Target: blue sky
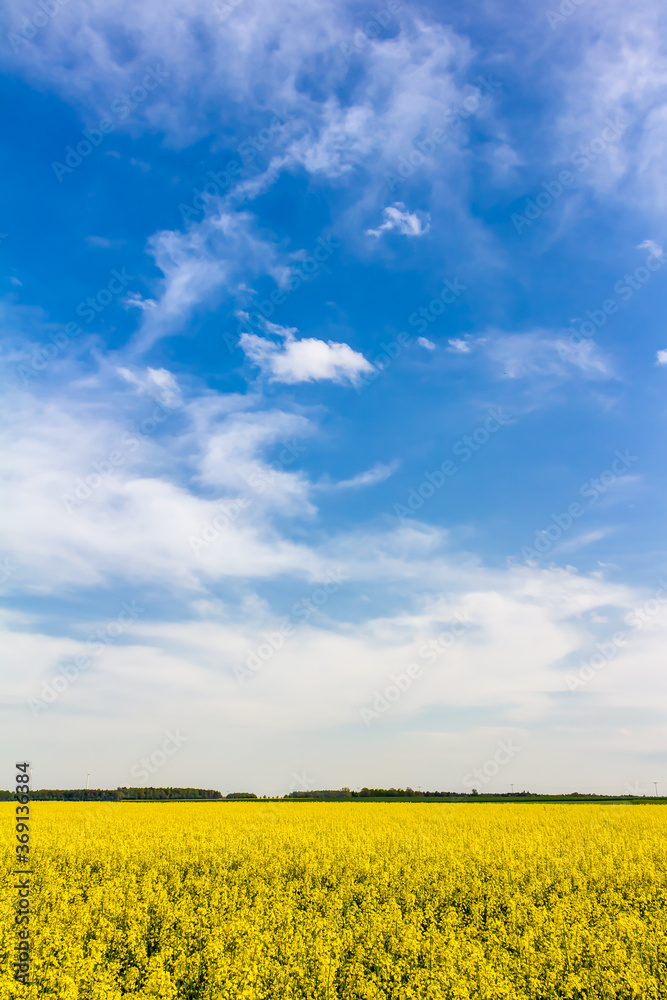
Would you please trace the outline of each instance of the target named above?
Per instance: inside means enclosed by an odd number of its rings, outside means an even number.
[[[7,752],[31,759],[40,786],[166,784],[283,794],[293,788],[401,784],[445,789],[649,791],[667,775],[663,717],[667,694],[661,657],[665,636],[664,426],[667,368],[664,146],[667,142],[663,10],[656,2],[544,5],[348,4],[289,2],[46,3],[45,8],[9,1],[2,15],[2,330],[4,526],[0,560]]]

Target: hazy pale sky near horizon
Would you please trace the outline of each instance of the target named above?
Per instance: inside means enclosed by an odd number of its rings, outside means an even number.
[[[283,794],[291,789],[391,784],[451,790],[653,792],[653,781],[667,782],[665,431],[667,360],[666,10],[655,0],[539,4],[234,0],[6,2],[2,20],[2,278],[3,536],[0,550],[5,760],[30,759],[35,787],[157,784]]]

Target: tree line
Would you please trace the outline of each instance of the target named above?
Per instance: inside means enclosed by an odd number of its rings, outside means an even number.
[[[30,791],[30,798],[35,801],[43,800],[78,801],[113,801],[150,799],[155,800],[182,799],[219,799],[223,796],[219,791],[194,788],[119,787],[115,789],[36,789]],[[10,800],[15,797],[14,793],[9,791],[0,791],[0,800]]]
[[[282,796],[283,800],[317,800],[435,799],[491,801],[513,800],[536,801],[580,801],[645,799],[649,801],[664,801],[657,797],[635,794],[609,795],[573,792],[568,794],[544,795],[528,791],[506,792],[485,792],[481,794],[474,788],[468,792],[415,790],[409,787],[403,788],[374,788],[364,787],[358,791],[353,791],[349,788],[293,791]],[[36,789],[29,792],[31,800],[56,801],[127,801],[198,800],[275,800],[281,796],[259,796],[251,792],[232,792],[225,795],[216,790],[193,788],[119,787],[115,789]],[[15,799],[15,791],[0,790],[0,802]]]
[[[352,791],[346,787],[336,790],[318,790],[294,791],[283,797],[293,799],[345,799],[368,798],[461,798],[474,797],[479,794],[475,788],[469,792],[415,790],[408,786],[404,788],[372,788],[364,787],[358,791]],[[500,793],[484,793],[485,797],[491,795],[498,797],[515,797],[529,796],[534,793],[524,791],[513,793],[508,792]]]

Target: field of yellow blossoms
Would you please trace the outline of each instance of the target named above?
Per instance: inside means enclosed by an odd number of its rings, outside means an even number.
[[[115,1000],[120,997],[195,1000],[288,1000],[494,998],[667,998],[667,807],[646,805],[374,803],[31,803],[31,840],[33,853],[31,985],[14,982],[11,967],[16,942],[13,879],[3,879],[0,996],[67,1000]],[[0,822],[7,871],[11,871],[13,803],[1,803]]]

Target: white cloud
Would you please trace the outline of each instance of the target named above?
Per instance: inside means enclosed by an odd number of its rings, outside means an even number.
[[[378,138],[390,154],[410,140],[443,105],[463,96],[454,80],[472,59],[469,43],[448,27],[429,21],[425,12],[402,11],[395,21],[401,30],[393,37],[375,39],[364,54],[364,68],[355,83],[352,105],[321,101],[321,91],[336,93],[348,77],[349,65],[338,47],[358,30],[358,12],[329,0],[283,0],[279,7],[267,0],[239,4],[223,24],[213,0],[169,0],[133,5],[127,1],[91,0],[82,14],[64,6],[40,34],[38,45],[23,44],[15,54],[8,45],[7,60],[19,72],[48,85],[84,111],[87,128],[108,112],[112,101],[143,79],[147,65],[161,64],[169,79],[135,109],[123,128],[165,130],[171,144],[188,145],[207,132],[210,113],[220,108],[222,99],[235,106],[250,92],[258,112],[246,122],[249,136],[267,126],[271,107],[286,108],[313,130],[294,150],[294,158],[312,170],[339,170],[359,155],[378,157]],[[19,28],[25,12],[19,0],[7,0],[7,25]],[[303,77],[317,65],[320,84],[315,93],[302,85]],[[124,24],[128,44],[120,54],[116,42],[118,23]]]
[[[654,256],[659,257],[663,255],[663,248],[653,241],[648,239],[638,245],[637,249],[648,249]]]
[[[147,367],[143,376],[124,367],[118,367],[117,372],[128,382],[154,398],[168,408],[178,408],[182,403],[181,391],[173,374],[164,368],[156,369]]]
[[[451,552],[445,532],[424,524],[314,534],[290,540],[283,519],[314,516],[313,486],[300,468],[300,451],[317,430],[302,414],[254,409],[259,399],[206,394],[187,401],[154,432],[131,433],[132,447],[122,442],[143,411],[141,395],[104,393],[91,385],[88,399],[75,383],[61,397],[49,394],[47,382],[36,396],[12,390],[2,402],[12,417],[0,455],[16,573],[7,581],[15,596],[87,594],[96,587],[96,615],[113,619],[122,601],[136,600],[145,612],[56,703],[36,720],[36,745],[42,752],[65,724],[79,745],[84,740],[101,784],[124,783],[118,757],[107,750],[114,731],[122,725],[130,764],[145,752],[140,742],[151,735],[139,706],[151,703],[151,726],[178,724],[193,735],[196,759],[205,762],[209,745],[222,752],[220,732],[230,728],[254,789],[259,779],[276,790],[292,749],[282,745],[266,758],[265,742],[282,733],[320,735],[310,751],[316,756],[343,725],[354,747],[345,767],[375,766],[376,743],[369,741],[358,711],[413,661],[424,665],[419,682],[380,720],[405,747],[406,732],[429,733],[434,727],[433,713],[491,708],[507,726],[563,725],[564,670],[617,629],[616,620],[644,598],[636,591],[572,569],[525,567],[491,569]],[[5,619],[2,641],[9,678],[7,694],[25,728],[25,702],[84,645],[95,624],[75,616],[67,638],[37,620]],[[628,692],[628,670],[640,670],[643,693],[631,692],[636,713],[650,712],[667,695],[660,658],[665,633],[657,621],[652,631],[620,654],[590,687],[586,701],[602,713],[609,699],[621,705]],[[296,621],[298,637],[285,643],[241,689],[232,669],[274,633],[296,602],[311,596],[333,567],[348,580],[307,622]],[[452,775],[428,778],[440,786],[468,771],[484,740],[469,729],[453,739]],[[420,651],[459,615],[473,622],[471,630],[430,664]],[[333,486],[350,489],[382,481],[392,468],[380,465]],[[93,475],[88,496],[68,514],[60,498]],[[540,787],[577,765],[575,751],[541,774]],[[430,775],[433,753],[427,735],[410,760]],[[157,389],[173,390],[170,378],[159,370],[135,378]],[[55,780],[69,766],[66,748],[52,775],[39,783],[76,785],[76,779]],[[205,525],[218,535],[195,553],[189,537],[203,537]],[[363,615],[363,594],[374,593],[383,610]],[[220,779],[205,764],[200,783],[216,787]],[[252,501],[231,518],[234,502],[245,495]],[[123,454],[114,472],[105,467],[113,451]],[[549,764],[549,747],[540,742],[540,765]],[[162,614],[161,594],[179,611]],[[258,584],[277,589],[258,596]],[[594,623],[591,612],[610,621]]]
[[[256,414],[253,425],[245,429],[236,410],[249,405],[248,398],[215,400],[208,397],[187,403],[178,410],[157,412],[131,393],[101,393],[99,382],[85,391],[69,388],[76,403],[49,394],[45,383],[39,398],[13,390],[5,395],[5,405],[13,409],[14,419],[4,434],[0,471],[11,499],[5,513],[12,526],[12,538],[5,550],[19,568],[10,583],[27,579],[46,593],[97,585],[112,579],[144,585],[149,581],[197,591],[211,579],[262,577],[288,571],[309,576],[317,562],[305,546],[282,537],[271,524],[276,511],[294,518],[309,512],[308,492],[295,460],[285,462],[280,475],[264,455],[279,433],[304,436],[304,420],[276,413]],[[192,544],[217,517],[222,524],[217,543],[199,548]],[[250,500],[230,518],[223,512],[243,494]],[[174,392],[169,381],[158,370],[156,392]]]
[[[602,155],[588,158],[580,183],[591,186],[606,199],[621,199],[635,210],[643,211],[648,222],[654,223],[656,214],[664,216],[667,206],[667,185],[662,167],[667,149],[667,111],[664,100],[667,72],[665,65],[665,25],[664,6],[651,0],[640,0],[631,10],[622,4],[587,4],[578,11],[576,21],[567,27],[581,33],[578,57],[573,65],[570,60],[562,62],[554,82],[563,95],[564,111],[557,123],[556,139],[558,146],[555,157],[566,161],[580,145],[590,146],[606,127],[608,118],[627,126],[620,140],[609,145]]]
[[[149,250],[163,274],[156,300],[128,299],[129,303],[142,309],[143,317],[134,348],[136,354],[145,351],[159,338],[184,331],[197,307],[214,302],[224,294],[232,295],[256,275],[268,274],[280,285],[286,275],[287,265],[280,260],[277,246],[255,233],[255,219],[247,212],[232,213],[215,204],[201,222],[191,225],[187,232],[167,231],[158,232],[149,240]]]
[[[417,343],[421,346],[430,351],[436,350],[436,346],[433,342],[428,339],[423,337],[418,337]]]
[[[240,340],[241,348],[252,363],[259,366],[272,382],[282,382],[288,384],[312,381],[327,380],[342,384],[358,385],[362,375],[373,370],[372,366],[363,356],[344,343],[326,342],[312,338],[298,340],[294,337],[295,329],[267,323],[266,326],[270,333],[281,338],[282,343],[269,340],[253,334],[242,333]]]
[[[656,365],[667,365],[667,349],[662,349],[657,351],[656,358]]]
[[[365,231],[367,235],[379,237],[385,232],[395,231],[401,235],[412,236],[421,236],[429,232],[430,226],[430,216],[424,212],[410,213],[402,202],[398,202],[391,206],[385,207],[383,213],[385,221],[376,230],[370,229]]]
[[[255,412],[230,413],[222,422],[207,423],[195,417],[201,454],[198,478],[203,485],[229,494],[250,495],[255,512],[259,508],[265,516],[274,510],[291,517],[313,516],[317,510],[310,501],[311,486],[306,475],[300,471],[301,458],[308,450],[307,440],[315,434],[315,427],[303,416],[272,409]],[[276,454],[270,462],[265,457],[270,451]]]
[[[182,402],[181,393],[180,389],[176,380],[172,373],[163,368],[155,369],[147,367],[148,382],[149,386],[154,387],[156,398],[167,407],[174,408],[180,406]]]
[[[567,377],[572,368],[577,369],[584,378],[596,379],[613,377],[613,372],[609,361],[592,340],[585,340],[575,345],[569,341],[551,336],[546,332],[529,332],[520,334],[505,334],[488,339],[486,346],[487,355],[502,369],[502,375],[514,379],[536,376],[548,376]]]
[[[568,342],[555,341],[554,346],[563,360],[577,368],[585,375],[592,377],[614,377],[612,366],[608,357],[590,340],[586,340],[574,346]]]
[[[612,526],[591,531],[576,536],[566,541],[559,544],[552,550],[554,554],[569,553],[579,550],[584,547],[595,543],[609,536],[616,529]]]
[[[568,692],[565,677],[617,631],[619,618],[629,641],[595,673],[584,694],[589,730],[615,705],[639,721],[667,705],[667,684],[661,666],[667,623],[664,611],[634,633],[621,618],[648,596],[572,570],[516,568],[503,572],[440,560],[437,589],[425,594],[419,559],[395,567],[375,566],[367,559],[380,540],[373,537],[352,564],[343,567],[353,577],[306,622],[295,621],[295,631],[240,687],[233,671],[274,634],[283,617],[266,604],[247,605],[242,617],[223,601],[217,610],[199,605],[202,613],[159,622],[142,601],[144,613],[126,629],[121,642],[113,645],[35,721],[35,744],[47,747],[64,725],[87,745],[87,759],[108,786],[121,783],[121,760],[107,751],[108,741],[121,718],[129,763],[145,753],[141,741],[157,728],[178,725],[191,736],[202,785],[219,786],[219,769],[205,750],[214,745],[223,756],[234,749],[242,763],[233,774],[259,792],[281,790],[281,773],[291,773],[294,752],[306,752],[319,763],[343,726],[347,735],[337,767],[364,780],[367,768],[387,778],[397,759],[384,760],[384,740],[371,740],[359,712],[413,662],[422,668],[409,690],[372,724],[410,753],[410,766],[419,768],[436,787],[453,787],[479,758],[480,748],[498,738],[478,729],[453,725],[451,712],[492,711],[498,728],[523,734],[518,744],[531,753],[521,760],[521,779],[529,787],[558,790],[559,782],[591,780],[580,771],[582,755],[603,773],[614,747],[581,734],[582,694]],[[83,620],[67,639],[53,638],[10,618],[2,622],[2,641],[10,682],[6,692],[13,706],[21,707],[77,653],[88,653],[84,639],[93,629]],[[379,574],[394,588],[403,586],[404,607],[395,614],[350,621],[345,616],[346,589]],[[471,627],[443,652],[431,654],[431,642],[463,618]],[[665,735],[655,728],[635,750],[636,763],[647,753],[666,750]],[[449,740],[444,773],[441,758],[434,763],[433,739]],[[136,706],[152,705],[150,727]],[[379,551],[395,551],[396,540],[384,538]],[[571,732],[568,755],[562,752],[563,731]],[[307,600],[315,591],[306,585],[296,595]],[[50,755],[44,754],[43,772],[52,767]]]
[[[339,481],[332,485],[338,489],[353,489],[373,485],[384,481],[389,478],[398,467],[398,462],[395,461],[387,465],[379,463],[372,468],[347,480]]]
[[[448,350],[458,353],[470,353],[471,349],[470,343],[466,340],[455,338],[450,338],[448,342],[450,346]]]

